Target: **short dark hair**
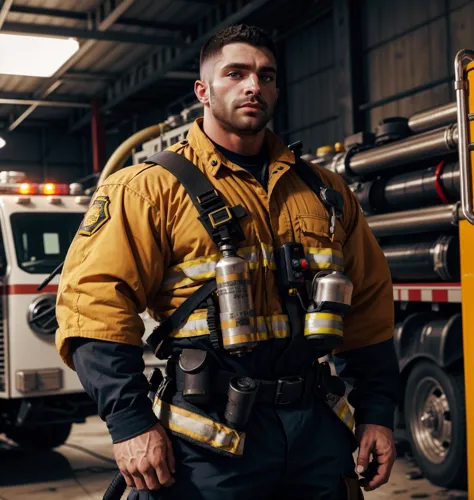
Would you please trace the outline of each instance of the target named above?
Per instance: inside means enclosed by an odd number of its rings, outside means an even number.
[[[206,41],[201,50],[200,57],[200,67],[210,58],[218,54],[223,47],[232,43],[246,43],[255,47],[265,47],[273,54],[276,61],[277,57],[277,52],[276,45],[267,32],[255,26],[243,24],[239,24],[226,27],[220,30]]]

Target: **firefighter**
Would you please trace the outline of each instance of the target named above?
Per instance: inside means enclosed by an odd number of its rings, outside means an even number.
[[[393,295],[389,271],[383,254],[371,232],[354,196],[338,175],[315,166],[315,174],[324,187],[318,194],[296,173],[297,157],[267,127],[278,99],[276,49],[268,34],[253,26],[237,25],[220,30],[201,49],[200,80],[195,83],[195,94],[204,107],[204,117],[194,122],[186,139],[168,149],[195,164],[183,169],[189,177],[195,169],[213,189],[196,198],[189,193],[199,184],[197,176],[184,186],[168,167],[152,160],[112,174],[99,188],[68,253],[59,287],[57,303],[57,349],[67,365],[75,369],[86,391],[94,399],[112,437],[116,461],[131,490],[130,499],[196,499],[215,500],[281,498],[318,499],[361,498],[356,471],[362,474],[361,483],[368,492],[387,482],[395,455],[392,431],[399,371],[393,346]],[[335,354],[339,375],[353,384],[348,399],[355,409],[355,438],[352,432],[352,417],[339,392],[330,388],[332,379],[316,360],[322,353],[320,345],[308,336],[302,307],[300,329],[294,299],[280,286],[281,250],[290,251],[290,268],[302,247],[305,253],[295,260],[304,276],[345,276],[353,285],[351,308],[342,321],[342,315],[326,313],[314,332],[329,332],[344,341]],[[143,324],[138,314],[147,309],[162,325],[217,275],[218,294],[213,293],[180,318],[159,346],[158,354],[170,360],[154,404],[149,400],[142,356]],[[245,279],[222,285],[223,255],[249,267]],[[229,223],[235,223],[227,234],[242,232],[236,248],[220,246],[209,236]],[[228,290],[245,303],[237,318],[227,320],[222,310]],[[205,212],[207,202],[219,198],[226,206]],[[352,460],[358,442],[357,468]],[[231,331],[239,331],[239,346]],[[197,206],[207,216],[198,218]]]

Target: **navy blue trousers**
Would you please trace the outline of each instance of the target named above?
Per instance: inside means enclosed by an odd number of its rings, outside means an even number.
[[[277,406],[262,404],[255,405],[247,427],[244,454],[242,458],[229,458],[205,449],[175,436],[171,436],[176,462],[175,484],[171,487],[153,491],[132,491],[127,500],[273,500],[277,499],[300,500],[344,500],[348,498],[344,481],[344,477],[355,477],[353,457],[355,442],[353,435],[323,402],[315,398],[295,405]]]

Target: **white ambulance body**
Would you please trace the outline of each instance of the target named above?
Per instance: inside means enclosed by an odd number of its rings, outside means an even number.
[[[90,197],[81,194],[80,185],[50,184],[38,185],[25,182],[24,174],[16,172],[0,172],[0,400],[0,430],[20,445],[39,448],[50,448],[62,444],[68,436],[72,423],[84,421],[86,417],[97,412],[96,406],[84,392],[76,373],[65,365],[56,351],[54,339],[57,326],[55,315],[55,302],[59,279],[59,274],[40,292],[36,289],[64,260],[69,246],[90,203]],[[145,350],[144,356],[147,369],[160,364],[151,351]],[[145,313],[142,317],[146,327],[145,339],[156,324]]]

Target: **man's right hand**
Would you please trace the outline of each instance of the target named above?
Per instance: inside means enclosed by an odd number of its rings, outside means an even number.
[[[114,444],[114,453],[117,464],[129,487],[133,487],[139,490],[158,490],[162,486],[168,487],[174,484],[175,480],[171,474],[175,474],[175,461],[171,443],[165,431],[160,424],[156,424],[145,432],[128,440]]]

